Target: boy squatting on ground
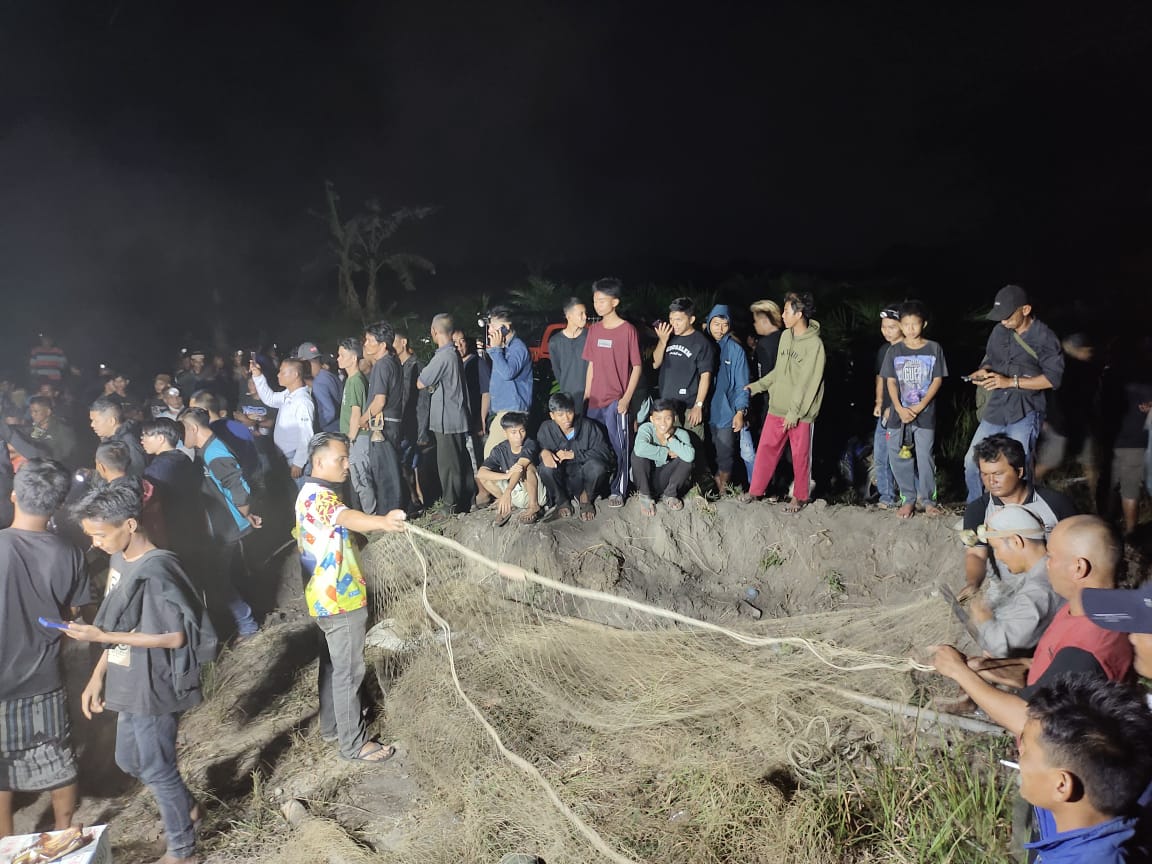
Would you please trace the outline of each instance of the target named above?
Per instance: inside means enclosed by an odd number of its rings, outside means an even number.
[[[695,456],[695,450],[688,432],[676,426],[678,407],[675,401],[660,399],[653,404],[649,420],[639,427],[631,463],[633,478],[638,488],[641,514],[652,517],[655,513],[655,500],[658,495],[663,503],[670,511],[683,510],[682,495],[690,480]]]
[[[536,466],[539,456],[539,449],[535,441],[528,438],[526,426],[527,418],[523,412],[506,412],[500,418],[504,439],[494,446],[475,475],[476,483],[494,497],[498,515],[497,525],[506,525],[514,509],[521,511],[519,521],[525,524],[533,523],[539,518],[547,493],[537,474]]]
[[[596,517],[595,501],[598,495],[607,494],[614,455],[602,426],[594,421],[576,415],[576,405],[568,393],[558,392],[551,395],[548,402],[549,419],[542,423],[537,433],[537,442],[541,448],[537,473],[557,509],[556,516],[563,518],[572,515],[571,501],[574,497],[578,502],[581,520],[590,521]]]
[[[62,505],[70,489],[71,474],[61,463],[32,458],[15,474],[13,498],[15,513],[11,527],[0,531],[0,615],[4,634],[0,644],[0,837],[13,834],[12,793],[50,791],[56,830],[70,827],[76,804],[77,767],[70,741],[69,711],[60,671],[60,632],[40,625],[37,618],[64,619],[75,617],[91,600],[88,576],[81,550],[48,530],[49,519]]]
[[[90,492],[76,507],[76,514],[93,545],[111,555],[106,594],[92,625],[73,622],[62,632],[78,641],[102,643],[106,646],[81,697],[81,710],[87,719],[107,708],[118,712],[115,749],[116,764],[126,773],[141,780],[154,795],[165,827],[167,849],[161,864],[187,864],[195,861],[195,827],[199,810],[178,771],[176,745],[180,714],[201,702],[200,663],[215,656],[216,640],[197,592],[192,587],[173,553],[156,548],[140,528],[141,502],[138,492],[121,484]]]

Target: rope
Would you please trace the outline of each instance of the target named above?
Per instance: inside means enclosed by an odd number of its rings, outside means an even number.
[[[824,655],[814,642],[800,637],[773,637],[753,636],[665,609],[603,592],[571,585],[548,578],[511,564],[494,561],[453,540],[410,524],[405,528],[410,534],[451,549],[458,554],[479,564],[510,581],[531,583],[577,597],[607,603],[676,622],[690,627],[715,633],[752,647],[772,647],[786,645],[804,649],[830,668],[844,672],[858,672],[874,670],[905,671],[934,671],[934,667],[918,663],[910,659],[878,657],[874,660],[849,666],[841,665]],[[415,549],[416,544],[408,537]]]
[[[422,603],[427,614],[442,629],[452,679],[458,695],[494,743],[498,751],[507,759],[537,782],[551,801],[572,826],[580,832],[597,851],[616,864],[638,864],[614,850],[598,833],[584,822],[559,796],[553,787],[535,766],[505,746],[498,731],[490,724],[484,715],[466,694],[459,679],[456,666],[450,625],[431,606],[428,596],[428,584],[429,570],[427,560],[410,535],[408,540],[419,559],[423,570]],[[446,539],[409,525],[408,531],[430,539]]]

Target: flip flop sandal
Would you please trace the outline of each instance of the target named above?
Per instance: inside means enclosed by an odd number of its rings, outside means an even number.
[[[794,501],[796,502],[787,502],[783,507],[783,512],[791,514],[795,514],[801,511],[806,506],[807,502]]]
[[[540,519],[541,513],[541,509],[537,509],[533,511],[524,510],[518,517],[519,524],[528,525],[536,523]]]
[[[672,497],[664,497],[661,502],[669,511],[677,512],[683,510],[684,504],[680,498]]]
[[[395,746],[391,745],[385,745],[378,742],[370,741],[363,745],[358,755],[348,760],[349,761],[370,763],[371,764],[381,764],[387,761],[397,753]],[[377,757],[383,751],[385,755]]]

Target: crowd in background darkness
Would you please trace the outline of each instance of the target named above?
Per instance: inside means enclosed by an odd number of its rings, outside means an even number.
[[[75,763],[60,716],[59,635],[18,610],[34,608],[74,639],[109,644],[82,698],[84,713],[118,710],[117,763],[153,789],[168,831],[168,862],[192,861],[198,811],[175,767],[178,714],[200,701],[196,672],[221,637],[242,643],[256,635],[269,600],[256,575],[293,528],[308,609],[322,635],[320,732],[348,759],[383,762],[394,748],[368,740],[359,690],[368,604],[355,533],[402,529],[405,518],[434,510],[445,517],[488,508],[496,525],[573,518],[589,522],[634,500],[642,517],[682,510],[693,486],[706,498],[737,496],[749,520],[763,498],[795,514],[813,499],[813,441],[844,430],[822,429],[827,357],[813,297],[801,292],[750,304],[752,333],[736,335],[732,308],[719,303],[702,315],[688,296],[672,301],[664,318],[641,325],[623,315],[627,294],[619,279],[604,278],[562,304],[563,322],[541,346],[528,346],[507,306],[487,311],[478,340],[445,313],[414,333],[380,320],[328,347],[305,341],[283,357],[276,348],[224,356],[186,350],[140,394],[126,375],[105,367],[87,388],[52,335],[43,333],[30,354],[26,387],[9,376],[0,389],[0,561],[6,562],[0,619],[5,625],[0,667],[29,670],[0,680],[0,711],[10,723],[0,748],[0,834],[11,832],[11,791],[51,789],[57,827],[66,826],[75,807]],[[1134,536],[1152,464],[1149,424],[1152,392],[1148,344],[1104,370],[1082,332],[1060,337],[1038,317],[1027,291],[1009,284],[995,295],[985,356],[962,380],[976,392],[978,423],[965,459],[964,583],[955,594],[982,660],[947,646],[936,648],[936,669],[956,681],[970,701],[1022,738],[1023,797],[1037,807],[1034,840],[1044,862],[1062,860],[1069,833],[1096,826],[1076,842],[1135,849],[1152,772],[1149,759],[1121,766],[1106,745],[1076,747],[1080,713],[1115,730],[1152,730],[1148,708],[1121,685],[1149,663],[1140,629],[1152,630],[1151,595],[1117,590],[1120,538],[1100,516],[1077,516],[1073,501],[1041,484],[1057,470],[1078,464],[1091,492],[1088,507],[1106,514],[1115,489],[1124,537]],[[944,515],[936,469],[939,395],[951,370],[924,303],[908,299],[879,311],[869,505],[903,519]],[[1103,796],[1096,764],[1128,777],[1122,794]],[[1079,775],[1089,797],[1066,796],[1053,771]],[[53,733],[53,747],[33,743],[35,729]],[[1026,660],[1011,681],[1005,668]]]

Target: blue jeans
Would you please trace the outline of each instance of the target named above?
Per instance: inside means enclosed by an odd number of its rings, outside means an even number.
[[[1031,412],[1020,420],[1008,425],[991,424],[985,421],[981,421],[973,437],[972,442],[964,460],[964,467],[968,502],[978,499],[984,492],[979,469],[974,456],[975,445],[992,434],[1005,434],[1023,444],[1026,456],[1026,476],[1031,477],[1036,443],[1043,420],[1043,414],[1039,412]]]
[[[251,608],[241,594],[241,586],[247,587],[251,575],[246,561],[242,540],[232,543],[222,546],[224,569],[226,582],[223,593],[223,598],[236,625],[238,634],[242,636],[252,636],[259,631],[259,624],[255,619]]]
[[[179,714],[144,715],[121,712],[118,716],[115,745],[115,761],[122,771],[144,783],[155,798],[165,829],[168,855],[177,858],[191,857],[195,850],[195,836],[191,815],[193,799],[178,771],[176,747]]]
[[[877,418],[874,434],[873,449],[873,460],[875,472],[875,483],[880,503],[885,505],[894,506],[897,502],[896,482],[889,458],[888,447],[889,430],[885,429],[882,418]]]
[[[902,429],[889,430],[887,448],[890,469],[894,475],[902,504],[915,503],[925,506],[935,503],[937,495],[933,449],[934,445],[935,430],[911,427],[906,434],[914,450],[911,458],[901,458],[899,452],[906,436]]]

